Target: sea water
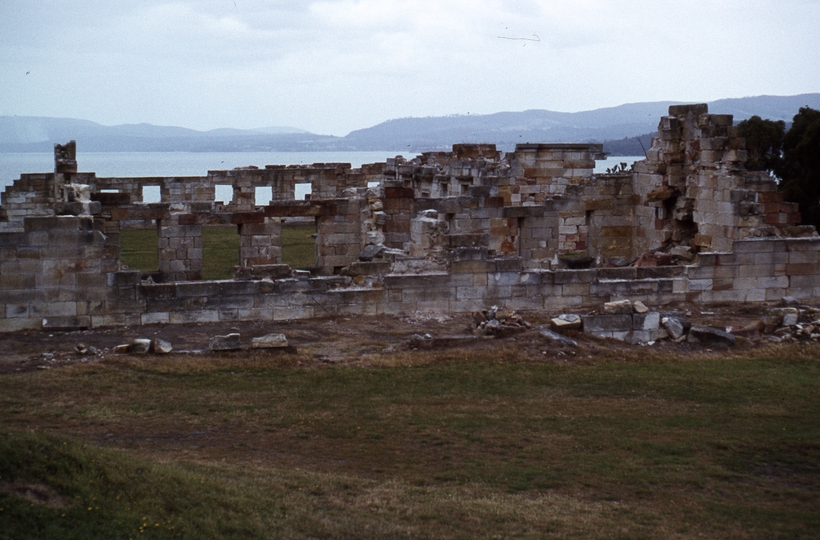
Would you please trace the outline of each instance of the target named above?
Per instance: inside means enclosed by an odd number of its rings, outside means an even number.
[[[363,164],[381,162],[400,155],[408,159],[415,157],[416,153],[387,151],[312,152],[100,152],[80,153],[77,160],[79,172],[95,172],[98,177],[206,176],[208,170],[225,170],[252,165],[261,168],[268,164],[291,165],[307,165],[315,163],[350,163],[355,169]],[[0,153],[0,191],[3,191],[24,173],[54,172],[54,158],[52,153]],[[596,162],[595,173],[602,173],[622,162],[627,163],[627,167],[644,156],[611,156],[604,160]]]

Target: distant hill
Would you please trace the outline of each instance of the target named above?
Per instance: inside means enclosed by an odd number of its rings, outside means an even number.
[[[77,140],[82,151],[94,152],[121,151],[254,151],[274,148],[278,150],[301,150],[338,138],[312,134],[302,129],[280,126],[246,130],[227,128],[204,131],[168,126],[157,126],[145,123],[105,126],[86,120],[63,118],[11,116],[1,116],[0,121],[0,152],[51,152],[54,143]]]
[[[358,148],[364,149],[393,148],[408,148],[412,150],[433,149],[446,149],[454,142],[494,143],[505,149],[512,149],[516,143],[524,142],[612,142],[649,133],[656,133],[660,117],[668,114],[668,107],[679,102],[665,101],[661,102],[636,103],[575,113],[565,113],[542,110],[531,110],[520,112],[504,112],[487,115],[468,115],[441,117],[396,119],[350,133],[344,139]],[[802,105],[820,109],[820,93],[795,96],[764,96],[719,100],[708,104],[710,112],[720,114],[732,114],[737,122],[756,115],[766,118],[790,121]]]
[[[647,148],[661,116],[667,115],[669,106],[681,102],[664,101],[626,104],[621,106],[571,113],[537,110],[476,115],[393,119],[368,128],[354,131],[343,137],[319,135],[295,128],[275,127],[246,130],[224,128],[209,131],[145,124],[106,126],[85,120],[59,118],[0,116],[0,152],[50,152],[55,142],[77,141],[81,151],[305,151],[406,150],[410,151],[447,150],[455,143],[494,143],[504,150],[512,150],[517,143],[552,142],[603,142],[606,150],[616,155],[641,155],[641,143]],[[717,100],[708,104],[711,113],[732,114],[737,122],[756,115],[766,118],[790,121],[802,105],[820,109],[820,93],[792,96],[763,96]]]

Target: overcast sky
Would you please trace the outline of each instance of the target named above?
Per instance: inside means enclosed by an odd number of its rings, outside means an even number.
[[[336,0],[296,1],[227,0],[0,0],[0,114],[83,118],[107,125],[144,122],[193,128],[294,126],[318,133],[340,135],[397,117],[487,113],[533,109],[580,111],[643,101],[675,100],[699,102],[764,94],[787,95],[820,91],[820,0],[640,0],[444,0]]]

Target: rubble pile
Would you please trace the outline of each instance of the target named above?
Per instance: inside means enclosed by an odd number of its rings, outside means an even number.
[[[784,306],[767,310],[762,319],[755,325],[757,330],[764,335],[766,340],[772,342],[788,342],[809,341],[820,342],[820,309],[807,306],[801,306],[787,298],[783,302]]]
[[[532,328],[532,325],[526,321],[514,311],[508,313],[500,312],[498,306],[493,306],[489,309],[480,311],[474,313],[473,318],[474,325],[473,328],[474,334],[479,337],[503,337],[522,332]]]

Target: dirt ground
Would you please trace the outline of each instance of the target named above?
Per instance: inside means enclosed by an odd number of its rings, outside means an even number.
[[[565,359],[579,354],[590,355],[606,352],[634,350],[645,347],[681,353],[705,351],[706,347],[689,343],[676,343],[661,341],[651,345],[636,345],[586,336],[579,332],[569,331],[565,334],[578,342],[578,347],[557,346],[541,337],[538,331],[542,326],[549,327],[549,319],[559,313],[535,312],[518,312],[520,316],[531,325],[530,329],[499,339],[474,338],[472,314],[388,316],[339,316],[279,322],[267,321],[126,327],[61,332],[53,331],[27,331],[0,335],[0,374],[47,369],[73,364],[99,361],[117,354],[112,351],[117,345],[126,344],[137,338],[160,338],[171,343],[175,354],[249,354],[252,338],[272,333],[286,334],[292,353],[298,352],[297,365],[352,364],[366,362],[368,355],[387,354],[414,349],[412,336],[428,334],[434,338],[435,347],[457,346],[463,348],[491,346],[491,342],[519,347],[531,357],[538,355],[544,358]],[[751,305],[709,306],[684,305],[659,309],[662,316],[671,315],[682,317],[693,324],[712,326],[723,329],[747,327],[758,321],[769,306],[757,304]],[[229,353],[211,353],[208,348],[211,336],[240,332],[243,350]],[[752,333],[741,340],[742,346],[751,347],[770,343],[769,338]],[[283,352],[253,350],[253,354],[288,354]]]

